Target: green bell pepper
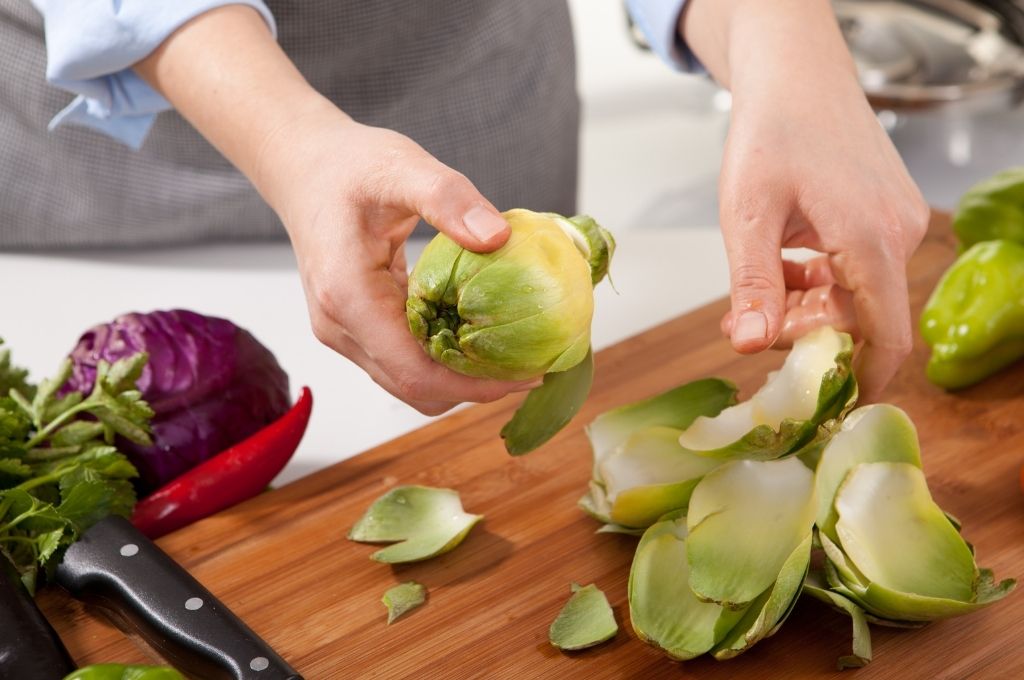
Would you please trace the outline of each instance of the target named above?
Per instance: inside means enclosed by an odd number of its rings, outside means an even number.
[[[943,276],[925,306],[921,320],[921,333],[933,351],[927,366],[927,376],[933,383],[948,389],[958,389],[975,383],[1024,357],[1024,245],[1007,240],[992,240],[975,244],[960,256]]]
[[[99,664],[81,668],[66,676],[63,680],[184,680],[183,676],[177,671],[172,668],[164,666],[154,666],[111,664]]]
[[[953,218],[953,228],[964,250],[981,241],[1003,239],[1024,243],[1024,167],[1016,167],[1001,172],[971,187],[961,199]]]

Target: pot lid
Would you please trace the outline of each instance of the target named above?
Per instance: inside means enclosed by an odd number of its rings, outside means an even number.
[[[925,108],[953,102],[974,101],[990,104],[1014,102],[1024,87],[1024,2],[1016,0],[834,0],[833,4],[843,33],[853,55],[862,85],[873,106],[896,109]]]

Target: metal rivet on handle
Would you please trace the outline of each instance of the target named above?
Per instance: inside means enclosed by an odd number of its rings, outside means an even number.
[[[136,555],[139,551],[138,545],[131,543],[123,545],[120,549],[120,554],[125,557],[130,557]]]
[[[202,599],[198,597],[193,597],[186,600],[185,604],[185,608],[190,611],[194,611],[200,609],[204,603]]]
[[[259,656],[252,659],[249,665],[252,670],[257,671],[261,671],[267,669],[269,666],[269,662],[267,658]]]

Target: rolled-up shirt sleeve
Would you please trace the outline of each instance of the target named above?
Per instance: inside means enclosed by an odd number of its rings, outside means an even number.
[[[248,5],[259,11],[276,37],[276,26],[273,16],[262,0],[31,0],[43,17],[47,52],[47,81],[78,96],[50,121],[50,130],[65,124],[85,125],[105,133],[136,149],[141,146],[158,113],[173,107],[168,101],[147,84],[132,70],[132,66],[155,50],[176,29],[191,19],[214,8],[230,4]]]
[[[653,52],[659,56],[663,61],[677,70],[702,73],[706,70],[686,44],[679,32],[679,19],[687,0],[626,0],[627,7],[634,22],[646,39]]]

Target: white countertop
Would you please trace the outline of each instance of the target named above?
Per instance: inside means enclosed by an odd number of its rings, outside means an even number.
[[[86,329],[126,312],[184,308],[227,318],[250,331],[274,352],[291,378],[293,394],[303,384],[310,385],[316,402],[308,431],[293,460],[276,481],[282,483],[310,473],[423,425],[430,420],[383,391],[353,364],[317,342],[310,330],[304,299],[291,250],[285,243],[207,246],[142,252],[102,252],[36,255],[0,253],[0,331],[16,362],[30,369],[34,378],[48,377]],[[593,343],[599,349],[725,294],[727,287],[727,267],[718,229],[625,230],[616,232],[619,246],[611,271],[618,294],[605,281],[598,287]],[[419,242],[409,254],[412,260],[423,245]]]

